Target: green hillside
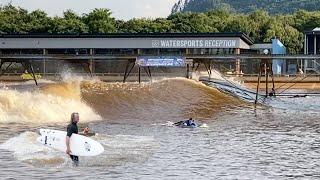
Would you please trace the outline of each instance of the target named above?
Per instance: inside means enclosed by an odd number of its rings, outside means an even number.
[[[313,11],[320,10],[320,0],[179,0],[172,9],[172,13],[181,12],[205,12],[214,9],[226,9],[230,10],[234,12],[247,13],[254,11],[258,9],[262,9],[266,11],[270,14],[290,14],[298,10],[302,10]]]

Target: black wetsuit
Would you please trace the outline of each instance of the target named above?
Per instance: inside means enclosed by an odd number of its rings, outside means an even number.
[[[67,128],[67,136],[70,137],[71,137],[72,134],[75,133],[73,134],[78,134],[78,130],[77,123],[70,123]],[[70,155],[70,157],[75,164],[77,165],[79,161],[79,157],[78,156]]]
[[[181,126],[184,122],[185,121],[180,121],[173,124],[176,126]]]
[[[180,121],[173,124],[176,126],[183,127],[197,127],[197,124],[192,120],[188,120],[184,121]]]

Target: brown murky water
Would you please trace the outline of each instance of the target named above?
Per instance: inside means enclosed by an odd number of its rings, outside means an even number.
[[[243,102],[237,99],[194,81],[177,78],[147,83],[140,85],[136,83],[105,83],[97,81],[76,81],[61,83],[48,83],[42,84],[40,89],[34,89],[24,84],[0,90],[0,147],[1,151],[0,160],[0,179],[109,179],[113,178],[126,179],[306,179],[320,179],[320,166],[319,155],[320,151],[319,98],[270,99],[265,102],[271,107],[263,107],[253,108],[252,104]],[[106,151],[102,155],[95,157],[80,157],[80,167],[73,167],[68,157],[64,154],[38,144],[35,140],[37,136],[36,130],[40,128],[65,129],[70,114],[75,111],[80,112],[82,126],[87,123],[92,130],[98,133],[94,138],[104,146]],[[183,120],[192,116],[200,124],[208,124],[201,128],[191,129],[172,127],[167,122],[174,122]]]

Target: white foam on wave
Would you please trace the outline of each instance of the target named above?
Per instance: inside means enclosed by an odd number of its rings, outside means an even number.
[[[87,122],[101,119],[101,117],[92,110],[89,106],[77,99],[67,98],[54,95],[46,94],[37,91],[33,92],[20,92],[16,90],[0,89],[0,123],[22,122],[25,123],[55,123],[68,122],[71,112],[79,112],[81,117],[80,117],[82,122]]]
[[[20,161],[32,163],[36,164],[40,166],[44,166],[48,164],[55,164],[65,163],[67,159],[67,157],[62,153],[54,150],[43,145],[39,143],[37,143],[36,139],[39,135],[37,133],[31,132],[25,132],[17,136],[12,138],[8,140],[4,143],[0,145],[0,149],[4,149],[12,152],[14,157],[18,160]]]
[[[104,153],[98,156],[90,157],[80,157],[80,161],[79,165],[82,167],[89,167],[118,166],[130,162],[142,162],[148,159],[158,146],[153,137],[145,136],[118,135],[114,136],[100,135],[100,134],[91,138],[101,143],[105,149]],[[8,140],[4,143],[0,145],[0,149],[4,149],[12,152],[15,159],[24,162],[29,163],[35,166],[62,167],[69,167],[73,165],[68,155],[64,153],[45,146],[37,142],[36,140],[39,135],[34,132],[25,132]]]

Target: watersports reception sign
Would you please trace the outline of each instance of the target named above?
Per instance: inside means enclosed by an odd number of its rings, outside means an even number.
[[[185,59],[184,57],[170,56],[139,56],[141,57],[137,57],[136,62],[139,66],[148,67],[146,66],[153,67],[184,67],[185,65]]]
[[[206,39],[193,39],[189,40],[183,39],[175,39],[173,40],[152,40],[152,47],[155,48],[233,48],[237,47],[239,43],[237,40],[227,39],[210,39],[212,40]]]

